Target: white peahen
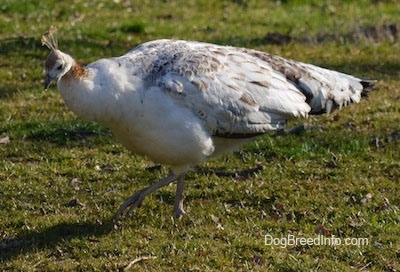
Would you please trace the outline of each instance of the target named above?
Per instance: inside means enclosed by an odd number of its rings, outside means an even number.
[[[177,181],[174,215],[180,217],[184,214],[183,195],[185,174],[194,166],[205,161],[210,157],[237,149],[244,143],[266,132],[282,129],[289,118],[305,117],[309,114],[329,113],[335,109],[358,102],[374,87],[375,81],[362,79],[335,71],[253,50],[199,42],[176,40],[157,40],[142,44],[122,56],[99,60],[86,66],[81,66],[69,55],[59,50],[55,27],[42,37],[42,42],[52,51],[45,61],[45,87],[58,78],[57,87],[65,102],[72,111],[83,119],[98,122],[110,128],[119,141],[127,148],[156,162],[171,166],[172,173],[156,183],[133,194],[121,205],[113,219],[117,219],[124,214],[130,214],[143,200],[147,195],[172,182]]]

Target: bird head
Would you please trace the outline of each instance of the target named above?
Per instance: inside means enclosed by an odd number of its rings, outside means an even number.
[[[53,80],[61,77],[67,73],[71,69],[73,61],[70,56],[58,50],[58,46],[57,31],[55,27],[51,26],[48,32],[43,35],[41,40],[43,45],[47,46],[51,51],[45,62],[45,89],[47,89],[50,84]]]

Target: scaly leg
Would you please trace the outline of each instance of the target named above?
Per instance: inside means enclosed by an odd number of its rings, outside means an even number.
[[[185,186],[184,181],[185,176],[183,175],[179,177],[177,181],[177,186],[175,199],[174,208],[174,216],[177,218],[181,218],[185,213],[184,209],[183,208],[184,197],[183,193],[184,189]]]
[[[172,174],[162,179],[156,183],[150,186],[136,192],[125,200],[116,213],[113,218],[113,221],[117,221],[119,217],[123,215],[125,210],[129,207],[129,209],[125,214],[125,216],[129,216],[135,208],[139,206],[142,202],[145,197],[158,189],[171,183],[181,178],[182,176],[182,180],[184,179],[184,175],[178,175]]]

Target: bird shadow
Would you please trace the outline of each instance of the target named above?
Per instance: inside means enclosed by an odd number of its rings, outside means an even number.
[[[194,172],[199,174],[212,175],[212,174],[217,176],[220,177],[232,178],[236,180],[246,180],[250,179],[253,175],[265,169],[265,165],[257,165],[254,167],[249,169],[241,170],[235,170],[231,171],[224,169],[213,169],[203,168],[199,166],[194,169]]]
[[[56,250],[59,245],[76,238],[82,239],[83,238],[89,238],[94,239],[105,235],[112,231],[114,226],[111,220],[101,223],[100,222],[94,223],[90,222],[76,223],[63,222],[49,227],[39,231],[35,230],[27,230],[22,231],[14,237],[8,237],[0,239],[0,262],[2,263],[12,259],[17,256],[31,252],[35,252],[39,250],[48,248]]]

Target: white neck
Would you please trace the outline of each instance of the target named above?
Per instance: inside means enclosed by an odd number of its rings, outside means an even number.
[[[64,75],[59,78],[57,85],[59,91],[68,107],[77,115],[83,119],[90,121],[97,121],[100,114],[101,106],[101,96],[98,90],[96,90],[93,80],[97,71],[93,69],[89,69],[81,66],[71,58],[73,62],[70,62],[69,68]]]
[[[139,109],[135,106],[134,92],[121,92],[115,84],[113,85],[109,78],[104,77],[104,71],[95,67],[83,67],[74,61],[69,71],[62,77],[58,80],[58,89],[68,107],[79,117],[88,121],[95,121],[110,127],[114,126],[116,122],[120,121],[127,111],[131,112]],[[126,100],[133,101],[126,108]]]
[[[59,53],[62,57],[64,61],[65,65],[64,69],[60,77],[60,78],[62,77],[69,72],[74,64],[76,64],[76,61],[69,55],[61,51],[58,51]]]

